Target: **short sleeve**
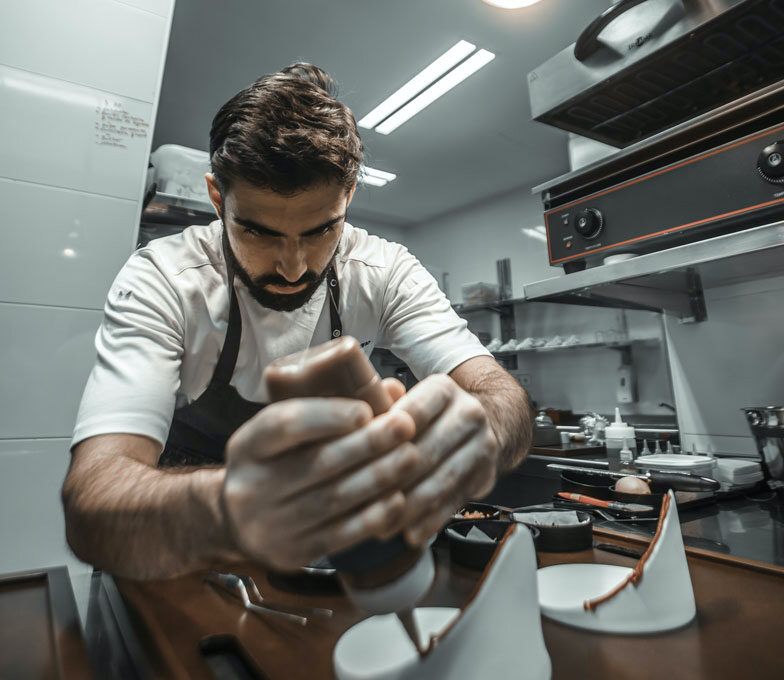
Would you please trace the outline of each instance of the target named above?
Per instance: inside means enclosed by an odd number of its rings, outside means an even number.
[[[432,373],[448,373],[466,360],[478,356],[492,355],[468,329],[466,321],[458,316],[432,276],[408,250],[401,246],[392,264],[384,295],[384,306],[377,345],[391,351],[408,365],[419,380]]]
[[[97,360],[88,379],[79,409],[71,446],[89,437],[101,434],[125,433],[146,435],[164,444],[167,438],[180,381],[180,370],[183,352],[184,322],[181,303],[175,290],[154,261],[150,252],[143,249],[134,253],[115,279],[105,305],[103,322],[96,335]]]

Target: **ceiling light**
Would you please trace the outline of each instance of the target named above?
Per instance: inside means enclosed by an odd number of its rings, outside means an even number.
[[[536,226],[534,227],[522,227],[521,232],[526,236],[545,242],[547,241],[547,234],[546,230],[544,226]]]
[[[376,127],[376,132],[383,134],[390,133],[434,101],[495,58],[495,54],[483,49],[475,53],[468,59],[448,73],[417,97]]]
[[[482,0],[487,4],[506,9],[515,9],[530,6],[540,1],[538,0]]]
[[[392,173],[372,168],[364,165],[362,169],[366,175],[375,177],[389,181],[396,179],[397,175]]]
[[[381,187],[386,185],[387,183],[396,179],[396,174],[395,174],[365,166],[361,166],[358,178],[360,183],[373,186]]]
[[[358,122],[359,127],[371,129],[415,96],[474,51],[476,46],[464,40],[461,40],[380,104]]]

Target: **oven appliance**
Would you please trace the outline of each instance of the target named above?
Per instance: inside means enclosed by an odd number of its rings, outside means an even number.
[[[595,21],[587,44],[583,38],[553,59],[563,60],[568,52],[584,71],[594,61],[602,65],[591,84],[569,98],[570,105],[553,106],[542,114],[542,88],[549,82],[554,92],[563,91],[570,72],[540,67],[529,76],[532,109],[537,119],[622,148],[600,160],[533,189],[542,195],[550,265],[562,265],[567,273],[603,262],[609,255],[637,255],[784,218],[784,79],[784,0],[712,0],[622,0]],[[601,42],[603,31],[649,3],[659,14],[641,14],[643,18],[657,17],[653,25],[635,26],[650,37],[624,57]],[[639,89],[637,106],[627,97],[630,83],[659,83],[661,88]],[[608,106],[609,100],[632,107],[620,112]],[[718,46],[725,47],[723,64],[716,66]],[[678,63],[681,81],[671,80]]]

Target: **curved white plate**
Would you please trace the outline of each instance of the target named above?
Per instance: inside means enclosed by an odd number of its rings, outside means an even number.
[[[395,614],[371,616],[358,623],[343,634],[335,647],[334,661],[337,678],[372,678],[387,675],[418,661],[419,656]],[[421,643],[428,644],[431,634],[440,633],[460,612],[458,608],[429,607],[414,609],[414,617],[419,628]]]
[[[633,569],[616,565],[602,564],[581,563],[550,566],[537,570],[539,603],[543,614],[558,619],[560,614],[576,609],[582,609],[584,601],[601,596],[614,589]]]

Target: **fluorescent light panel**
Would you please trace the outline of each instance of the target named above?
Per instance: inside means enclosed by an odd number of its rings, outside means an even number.
[[[422,93],[376,127],[376,132],[383,134],[389,134],[441,96],[494,59],[496,55],[486,50],[482,49],[448,73]]]
[[[389,181],[396,179],[397,175],[392,173],[372,168],[364,165],[362,169],[365,174],[370,176],[375,177]]]
[[[541,0],[482,0],[487,4],[506,9],[515,9],[530,6],[540,1]]]
[[[475,50],[476,46],[462,39],[452,47],[370,112],[358,122],[358,126],[367,129],[371,129],[443,75]]]
[[[365,166],[362,166],[359,174],[359,181],[363,184],[380,187],[385,186],[388,182],[393,181],[397,175],[395,174]]]

